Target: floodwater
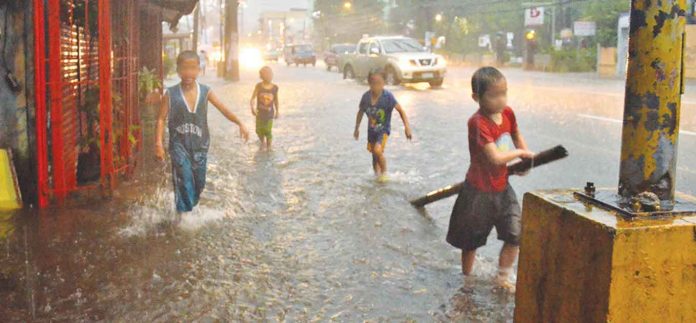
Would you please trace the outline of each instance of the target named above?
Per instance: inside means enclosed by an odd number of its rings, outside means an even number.
[[[318,68],[290,68],[273,64],[280,90],[281,116],[274,129],[274,152],[259,152],[255,139],[244,145],[238,137],[238,130],[214,110],[209,115],[212,138],[207,186],[199,208],[174,227],[168,224],[173,215],[173,195],[167,166],[146,159],[138,177],[122,186],[110,201],[90,200],[39,213],[30,211],[0,215],[0,316],[6,321],[108,321],[141,322],[198,321],[452,321],[511,322],[515,297],[492,287],[500,245],[493,234],[479,254],[475,277],[465,278],[460,274],[459,253],[444,241],[453,198],[433,204],[425,212],[412,208],[407,201],[436,188],[462,180],[468,164],[465,121],[476,109],[466,90],[466,77],[451,80],[444,89],[432,90],[421,87],[391,88],[411,119],[415,138],[410,144],[405,138],[398,114],[393,115],[393,134],[386,148],[391,180],[378,184],[372,175],[371,158],[365,148],[365,123],[358,142],[351,138],[358,101],[367,87]],[[569,164],[548,165],[543,174],[512,180],[519,193],[538,188],[581,187],[587,179],[601,184],[613,183],[618,165],[618,129],[604,124],[585,134],[588,121],[566,116],[566,109],[556,111],[548,118],[534,110],[532,94],[512,91],[511,100],[517,99],[528,117],[517,116],[533,148],[537,150],[565,142],[571,153],[582,156],[567,172]],[[224,85],[211,80],[215,90],[254,131],[248,104],[256,73],[247,70],[241,83]]]

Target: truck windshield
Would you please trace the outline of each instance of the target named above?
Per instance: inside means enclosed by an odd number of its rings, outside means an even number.
[[[338,45],[334,47],[334,52],[338,54],[343,54],[351,52],[355,50],[355,45]]]
[[[423,46],[415,40],[408,38],[402,39],[387,39],[381,41],[384,49],[386,53],[392,53],[415,52],[424,52]]]

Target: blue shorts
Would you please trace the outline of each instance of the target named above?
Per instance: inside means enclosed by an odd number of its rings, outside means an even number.
[[[207,161],[207,151],[196,151],[192,152],[186,149],[182,144],[172,143],[170,146],[170,155],[172,163],[173,182],[177,212],[190,212],[199,202],[200,196],[204,189],[206,181]]]

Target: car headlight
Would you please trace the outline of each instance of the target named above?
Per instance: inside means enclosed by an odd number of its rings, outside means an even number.
[[[446,59],[444,57],[440,56],[439,56],[435,58],[435,62],[434,65],[437,66],[443,66],[443,67],[447,65]]]
[[[417,67],[418,65],[416,61],[414,59],[400,58],[399,61],[399,66],[403,69],[405,69],[413,67]]]

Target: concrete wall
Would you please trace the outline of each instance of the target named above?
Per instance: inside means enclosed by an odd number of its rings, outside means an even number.
[[[33,36],[32,31],[31,1],[6,1],[0,8],[0,31],[3,35],[0,42],[0,148],[7,148],[12,150],[19,179],[25,201],[32,200],[35,185],[33,140],[34,136],[33,117],[33,71],[31,62],[33,58],[32,51]],[[13,91],[6,80],[9,71],[15,75],[22,88],[18,91]]]

